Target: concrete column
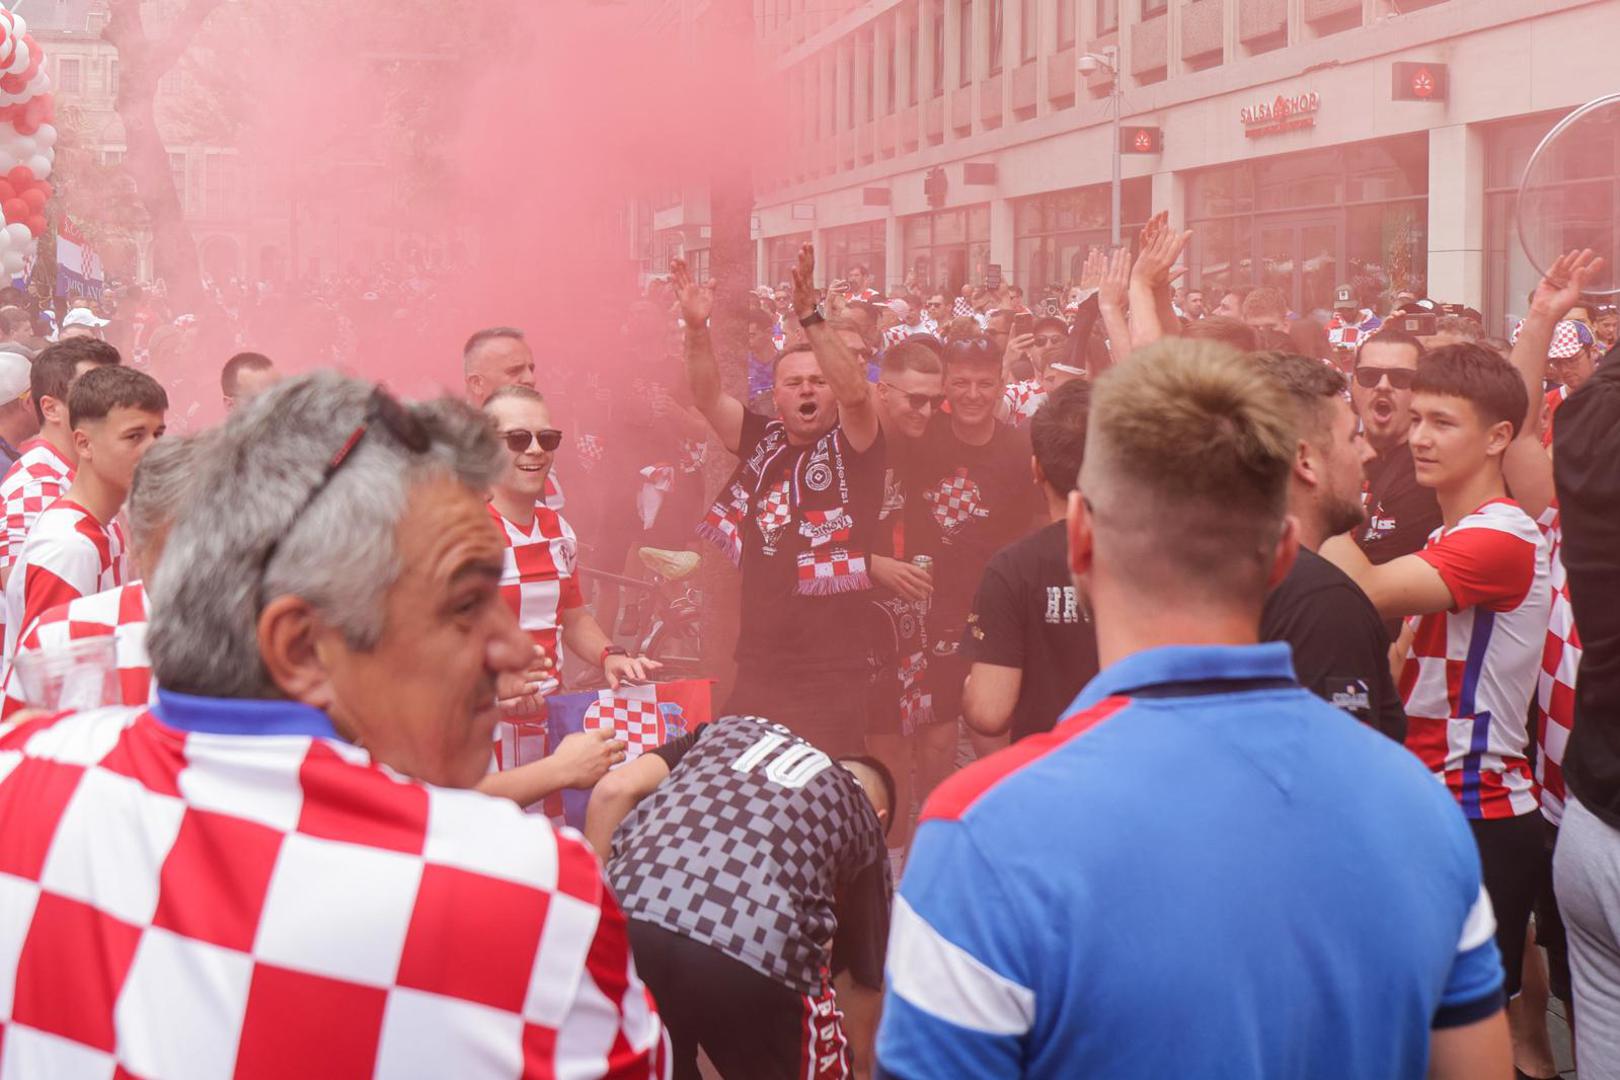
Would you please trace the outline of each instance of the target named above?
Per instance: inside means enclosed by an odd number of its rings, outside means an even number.
[[[1484,138],[1481,129],[1467,125],[1453,125],[1432,129],[1429,134],[1428,215],[1428,295],[1482,309],[1483,302],[1485,207],[1484,182]]]
[[[1183,174],[1172,171],[1166,171],[1152,174],[1152,209],[1154,213],[1169,210],[1169,227],[1177,231],[1184,229],[1187,214],[1186,197],[1187,182]]]
[[[1027,287],[1027,283],[1017,280],[1016,275],[1014,234],[1015,228],[1014,205],[1010,198],[993,198],[989,203],[990,219],[990,251],[989,262],[1002,266],[1003,280]]]
[[[917,33],[913,47],[919,50],[917,98],[915,104],[919,105],[931,99],[934,82],[934,51],[931,37],[933,26],[933,13],[944,0],[917,0]],[[926,122],[919,114],[919,125]]]
[[[755,286],[768,285],[774,288],[775,283],[769,281],[768,242],[764,237],[754,241],[755,253]]]
[[[909,22],[903,9],[895,11],[890,33],[893,47],[891,51],[879,53],[883,63],[894,65],[896,94],[895,108],[898,113],[917,103],[909,83],[912,56],[917,48],[918,13],[914,10]]]
[[[885,220],[885,280],[887,288],[891,295],[904,282],[905,268],[903,245],[903,231],[900,219],[891,210]]]
[[[961,39],[964,29],[961,18],[961,6],[958,0],[939,0],[945,7],[945,40],[943,54],[946,77],[945,81],[946,97],[950,97],[953,91],[962,84],[962,75],[960,61]],[[947,128],[954,122],[954,118],[947,117]]]
[[[855,114],[853,126],[858,131],[868,123],[867,114],[877,116],[876,104],[877,88],[872,77],[876,72],[877,57],[868,51],[876,48],[876,31],[874,26],[870,37],[865,32],[853,36],[850,49],[855,89]]]

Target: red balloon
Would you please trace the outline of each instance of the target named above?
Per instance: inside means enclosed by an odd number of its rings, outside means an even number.
[[[46,181],[40,181],[37,186],[37,190],[40,190],[45,196],[47,201],[54,196],[54,189],[50,183]]]
[[[16,165],[5,176],[16,190],[20,191],[25,190],[33,185],[35,180],[32,170],[27,165]]]
[[[0,205],[0,210],[8,224],[23,222],[29,215],[28,207],[21,199],[13,198],[6,201]]]
[[[32,234],[37,237],[43,234],[46,229],[46,220],[43,214],[35,214],[28,217],[25,223]]]
[[[17,198],[17,192],[8,180],[0,179],[0,206],[6,202]]]
[[[32,213],[42,213],[47,203],[46,195],[36,187],[22,193],[21,200],[27,204]]]

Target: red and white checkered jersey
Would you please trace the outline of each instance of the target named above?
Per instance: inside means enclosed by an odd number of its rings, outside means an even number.
[[[1551,596],[1546,542],[1534,521],[1510,499],[1490,500],[1450,528],[1438,529],[1418,554],[1441,574],[1456,604],[1451,611],[1421,616],[1402,672],[1401,691],[1408,719],[1407,745],[1447,784],[1469,819],[1509,818],[1537,810],[1538,798],[1525,754],[1528,747],[1527,717],[1545,643]]]
[[[631,961],[624,918],[584,842],[503,800],[421,784],[372,763],[365,751],[333,738],[294,733],[224,734],[176,730],[145,709],[115,707],[25,722],[0,737],[0,1075],[24,1077],[649,1077],[668,1075],[661,1020]]]
[[[1540,521],[1549,544],[1551,607],[1537,690],[1537,718],[1538,752],[1536,778],[1540,787],[1542,813],[1555,825],[1561,823],[1565,794],[1562,763],[1574,721],[1577,677],[1582,648],[1571,605],[1568,581],[1561,557],[1561,520],[1555,506],[1548,509]]]
[[[21,636],[44,612],[71,601],[121,585],[125,580],[126,545],[121,527],[116,520],[105,526],[82,506],[62,496],[39,516],[14,560],[6,587],[5,655],[9,663]]]
[[[20,456],[0,481],[0,497],[5,517],[4,528],[0,532],[0,569],[9,570],[13,560],[20,552],[27,535],[42,512],[66,490],[73,475],[73,466],[44,438],[34,438],[22,444]]]
[[[557,512],[537,505],[533,525],[526,530],[506,519],[491,503],[490,512],[500,526],[506,546],[500,589],[504,599],[517,616],[520,625],[553,660],[559,659],[558,641],[561,612],[584,605],[577,574],[577,541],[571,526]],[[541,692],[548,693],[556,688],[554,681]]]
[[[1008,384],[1005,389],[1003,398],[1007,411],[1006,422],[1015,426],[1021,426],[1029,421],[1048,397],[1043,384],[1040,379],[1030,379]]]
[[[116,661],[122,705],[141,706],[155,700],[155,686],[145,642],[147,606],[143,582],[135,582],[84,597],[46,611],[19,641],[18,655],[58,649],[76,640],[110,636],[115,639]],[[26,706],[21,684],[12,667],[7,669],[4,679],[4,699],[0,706],[0,721],[8,720]]]

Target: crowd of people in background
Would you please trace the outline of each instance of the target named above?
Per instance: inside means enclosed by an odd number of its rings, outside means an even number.
[[[384,388],[324,370],[288,378],[274,329],[318,312],[330,353],[299,356],[299,370],[339,365],[349,347],[386,353],[414,277],[347,310],[334,293],[215,289],[210,313],[177,313],[140,288],[50,309],[0,290],[0,580],[6,591],[0,755],[1,1059],[39,1076],[114,1065],[135,1076],[201,1073],[696,1076],[700,1052],[725,1076],[1255,1075],[1552,1076],[1547,995],[1573,1015],[1583,1076],[1620,1076],[1620,773],[1612,727],[1615,446],[1615,310],[1582,296],[1602,260],[1573,251],[1548,271],[1509,339],[1493,339],[1470,308],[1340,286],[1332,311],[1297,313],[1277,287],[1209,291],[1177,285],[1188,234],[1158,215],[1128,249],[1089,252],[1073,285],[1028,298],[1013,282],[880,292],[866,266],[822,268],[806,244],[788,281],[748,294],[743,356],[717,351],[714,290],[678,260],[631,302],[613,345],[629,366],[564,364],[520,326],[473,327],[458,362],[463,401],[404,403]],[[511,731],[540,729],[565,682],[616,687],[659,679],[661,665],[616,634],[622,596],[581,569],[641,578],[645,553],[713,550],[739,573],[735,666],[713,721],[634,759],[611,731],[572,734],[536,761],[511,758]],[[106,646],[118,709],[40,712],[36,672],[88,642]],[[583,837],[534,813],[567,788],[591,792]],[[218,383],[176,382],[165,356],[213,349]]]

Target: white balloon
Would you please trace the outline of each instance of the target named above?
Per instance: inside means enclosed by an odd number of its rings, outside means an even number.
[[[54,147],[58,139],[58,130],[51,124],[42,124],[38,129],[35,135],[35,139],[41,147],[47,150]]]
[[[24,17],[18,14],[12,14],[13,32],[19,38],[23,37],[27,34],[28,30],[26,21]]]
[[[5,153],[4,149],[0,147],[0,174],[7,173],[19,163],[16,160]]]
[[[37,180],[45,180],[50,176],[53,165],[52,159],[42,154],[36,154],[28,159],[25,163],[30,169]]]
[[[13,248],[24,249],[33,237],[26,225],[21,223],[13,223],[5,226],[3,233]]]
[[[11,63],[6,70],[10,73],[19,74],[27,70],[32,58],[32,54],[28,40],[23,40],[18,43]]]
[[[15,276],[21,273],[25,264],[25,254],[18,251],[7,251],[0,259],[0,265],[8,275]]]
[[[14,133],[6,138],[3,145],[9,154],[24,162],[39,152],[33,139],[19,133]]]

